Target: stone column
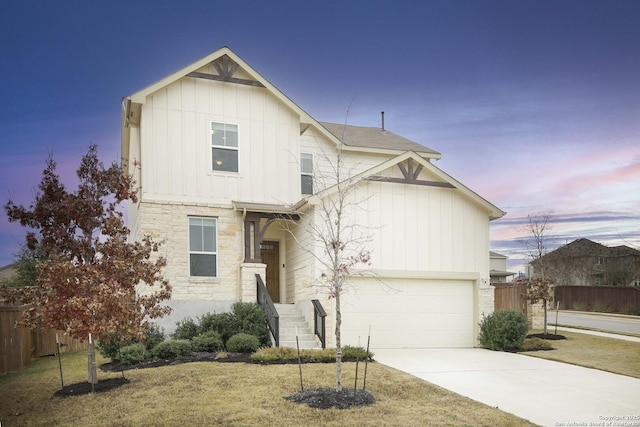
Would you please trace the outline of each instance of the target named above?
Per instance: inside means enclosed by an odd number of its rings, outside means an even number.
[[[260,275],[264,282],[266,277],[266,264],[260,263],[240,263],[240,283],[239,296],[241,302],[257,302],[256,274]]]

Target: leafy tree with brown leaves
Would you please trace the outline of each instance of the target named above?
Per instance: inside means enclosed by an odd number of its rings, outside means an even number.
[[[2,296],[8,300],[21,300],[31,306],[19,323],[24,326],[34,327],[39,324],[47,329],[62,330],[71,337],[85,341],[90,333],[97,340],[107,340],[140,337],[149,326],[149,320],[170,313],[170,308],[160,304],[171,297],[171,288],[161,271],[167,260],[155,254],[160,244],[147,237],[137,242],[128,242],[129,231],[124,223],[123,214],[119,209],[120,202],[129,199],[136,201],[132,178],[124,175],[120,166],[114,163],[107,169],[99,160],[96,146],[92,144],[77,170],[79,185],[75,192],[68,191],[60,180],[52,155],[48,158],[35,199],[28,208],[9,200],[5,207],[9,220],[27,227],[26,244],[28,250],[38,250],[40,255],[36,264],[37,277],[34,286],[15,289],[4,288]],[[136,292],[138,287],[144,287],[141,292]]]

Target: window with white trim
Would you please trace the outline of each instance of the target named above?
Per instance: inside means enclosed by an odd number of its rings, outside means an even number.
[[[307,153],[301,153],[300,158],[301,180],[301,194],[313,194],[313,154]]]
[[[233,172],[238,172],[238,125],[215,122],[211,122],[211,128],[212,170],[216,171]]]
[[[189,217],[189,243],[190,277],[217,277],[217,218],[195,217]]]

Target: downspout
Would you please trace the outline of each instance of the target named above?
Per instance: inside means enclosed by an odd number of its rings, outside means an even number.
[[[246,250],[244,238],[245,238],[246,230],[244,229],[245,225],[245,221],[247,213],[247,212],[246,208],[243,208],[242,223],[243,236],[242,251],[242,260],[243,264],[246,259]]]
[[[245,222],[246,215],[247,213],[246,208],[243,208],[242,219],[242,245],[241,243],[242,251],[242,256],[241,265],[239,266],[238,283],[238,288],[237,295],[240,295],[240,300],[243,300],[242,290],[243,280],[243,268],[242,266],[245,262]]]

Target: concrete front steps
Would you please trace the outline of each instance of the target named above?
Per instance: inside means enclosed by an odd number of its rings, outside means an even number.
[[[321,345],[320,341],[313,332],[312,328],[307,322],[298,307],[294,304],[274,304],[279,316],[280,347],[287,347],[296,348],[296,328],[298,337],[299,349],[321,349]]]

